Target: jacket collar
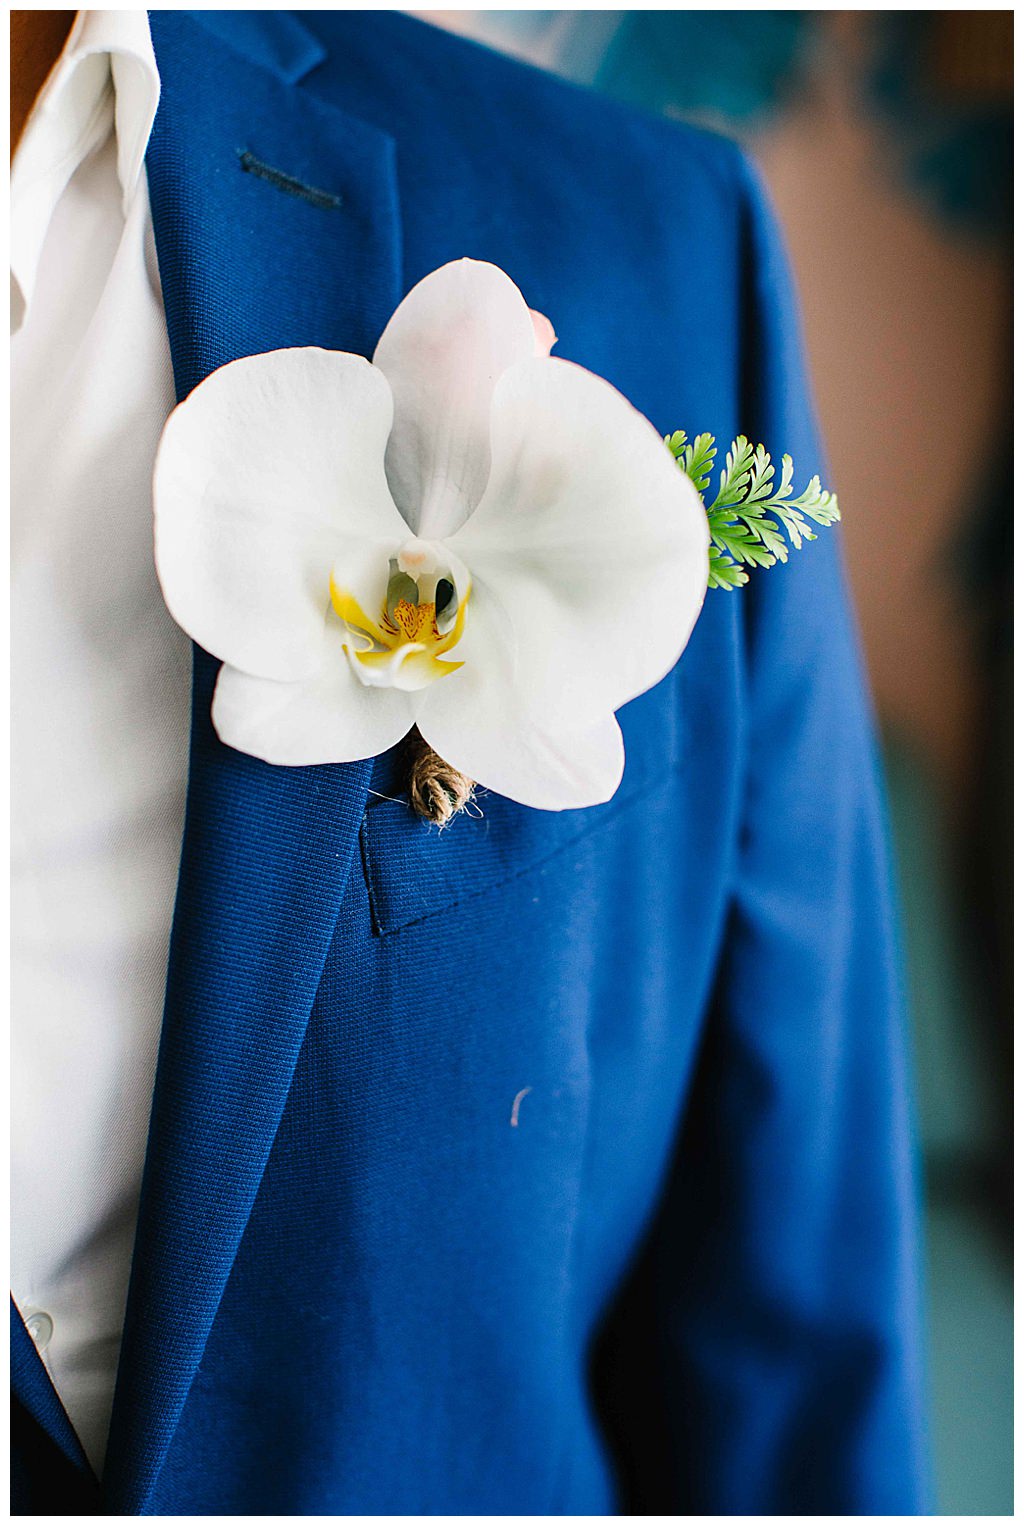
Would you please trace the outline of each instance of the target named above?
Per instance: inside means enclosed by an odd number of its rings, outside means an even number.
[[[167,995],[132,1276],[104,1483],[109,1510],[144,1514],[200,1360],[274,1141],[340,907],[365,801],[371,763],[300,769],[274,768],[220,745],[209,721],[215,661],[197,648],[186,825],[169,961]],[[393,141],[293,86],[323,55],[301,22],[280,13],[163,13],[151,16],[162,94],[147,158],[151,205],[177,389],[181,398],[213,369],[244,354],[311,344],[369,354],[400,294],[400,242]]]
[[[276,75],[285,83],[296,84],[326,58],[326,48],[298,18],[286,11],[197,10],[189,13],[193,19],[230,49],[240,52],[252,62]]]

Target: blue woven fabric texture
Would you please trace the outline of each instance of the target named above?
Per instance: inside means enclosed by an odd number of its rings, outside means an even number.
[[[836,533],[736,594],[713,593],[676,671],[622,713],[628,768],[618,797],[597,810],[546,815],[494,798],[440,836],[379,789],[387,764],[277,770],[220,746],[208,721],[215,662],[197,652],[188,811],[148,1162],[102,1506],[112,1513],[914,1513],[929,1507],[918,1331],[917,1205],[899,965],[872,729]],[[156,13],[151,17],[163,94],[147,166],[178,392],[240,354],[311,343],[369,354],[396,301],[425,273],[461,255],[497,262],[555,323],[560,353],[605,376],[661,428],[749,434],[823,472],[786,263],[756,179],[732,144],[616,106],[402,16],[376,12]],[[81,1470],[37,1363],[24,1362],[16,1380],[35,1438],[15,1459],[30,1514],[73,1510],[40,1446]]]

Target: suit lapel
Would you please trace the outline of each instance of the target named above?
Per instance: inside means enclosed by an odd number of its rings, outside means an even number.
[[[143,1513],[195,1374],[256,1195],[282,1113],[343,895],[372,764],[303,769],[273,768],[220,745],[209,722],[216,662],[196,649],[186,825],[169,962],[167,996],[133,1269],[104,1485],[109,1510]],[[177,391],[182,397],[214,368],[242,355],[307,343],[368,354],[399,297],[400,246],[392,140],[312,99],[292,83],[320,59],[319,46],[293,17],[268,12],[228,32],[249,51],[246,58],[208,26],[182,12],[151,15],[163,94],[146,164]]]

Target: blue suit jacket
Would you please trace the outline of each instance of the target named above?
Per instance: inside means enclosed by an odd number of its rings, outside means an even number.
[[[18,1507],[26,1512],[269,1513],[912,1512],[924,1507],[912,1147],[894,921],[872,735],[835,533],[739,593],[713,593],[677,670],[620,714],[628,750],[624,784],[608,806],[563,814],[538,813],[495,797],[440,836],[391,799],[390,759],[324,768],[276,769],[218,744],[208,718],[216,664],[197,650],[188,808],[149,1150],[116,1402],[102,1496],[20,1323],[14,1328]],[[400,297],[429,270],[462,255],[498,263],[556,324],[561,353],[609,379],[660,427],[750,434],[810,472],[823,464],[807,397],[796,314],[776,231],[746,162],[730,143],[629,112],[401,16],[378,13],[159,13],[151,18],[163,92],[147,165],[178,394],[238,355],[311,344],[368,354]]]

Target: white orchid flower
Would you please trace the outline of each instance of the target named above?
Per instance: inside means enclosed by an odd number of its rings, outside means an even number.
[[[435,271],[411,290],[390,321],[370,362],[353,354],[299,347],[242,358],[214,372],[170,415],[155,470],[156,560],[163,592],[174,619],[222,664],[212,705],[215,728],[224,743],[276,765],[332,764],[378,755],[415,727],[439,756],[483,786],[529,806],[555,810],[605,802],[617,789],[625,760],[615,711],[665,676],[684,649],[707,590],[709,534],[702,500],[650,424],[607,381],[547,353],[555,335],[506,275],[493,265],[463,259]]]

